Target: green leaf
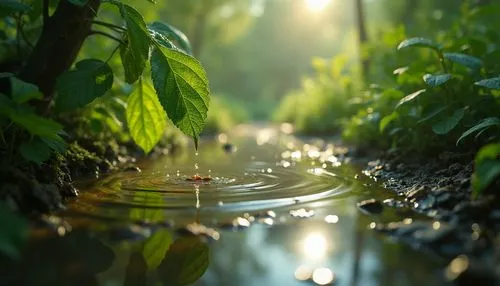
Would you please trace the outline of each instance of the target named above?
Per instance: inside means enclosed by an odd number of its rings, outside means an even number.
[[[25,82],[15,77],[11,77],[12,94],[12,98],[15,102],[20,103],[24,103],[32,99],[37,99],[39,100],[43,98],[43,94],[39,90],[37,86],[33,84]]]
[[[134,140],[146,153],[150,152],[161,138],[164,132],[166,125],[164,112],[153,88],[148,84],[140,81],[136,88],[129,97],[127,104],[126,116],[131,136]]]
[[[494,143],[482,147],[476,155],[475,162],[475,171],[472,182],[473,188],[473,198],[477,198],[488,186],[500,176],[500,143]]]
[[[482,80],[477,82],[475,82],[475,85],[492,89],[500,90],[500,77],[494,77],[496,78],[491,78]]]
[[[454,111],[454,112],[451,116],[437,123],[432,126],[432,129],[435,134],[442,135],[449,133],[451,130],[455,128],[464,116],[465,114],[465,110],[463,109],[458,109]]]
[[[29,142],[25,142],[21,145],[20,150],[22,156],[25,159],[40,165],[44,162],[49,159],[52,152],[49,146],[43,141],[40,138],[36,137]]]
[[[427,121],[433,118],[448,108],[445,106],[437,106],[433,108],[425,115],[419,120],[416,122],[419,124]]]
[[[86,59],[77,63],[75,69],[64,73],[57,79],[56,88],[58,92],[58,97],[56,98],[55,107],[57,111],[68,111],[83,107],[91,102],[96,98],[104,95],[112,87],[113,81],[113,72],[107,63],[94,59]]]
[[[422,94],[426,92],[426,89],[421,89],[411,94],[406,96],[400,100],[396,106],[396,108],[400,107],[402,105],[412,101],[416,98]]]
[[[197,147],[198,137],[204,126],[210,100],[208,81],[206,74],[200,63],[194,58],[181,52],[158,46],[153,51],[151,61],[152,77],[155,89],[157,91],[159,99],[168,116],[177,127],[187,135],[194,138],[196,147]]]
[[[482,66],[482,61],[478,58],[469,55],[458,53],[444,53],[444,57],[450,61],[464,66],[474,70],[479,70]]]
[[[172,235],[169,229],[162,229],[157,231],[150,237],[145,241],[144,246],[142,252],[143,256],[146,261],[148,269],[153,270],[157,268],[160,264],[164,258],[167,251],[172,243]]]
[[[491,117],[483,119],[480,123],[479,123],[475,125],[463,133],[457,141],[456,144],[457,145],[464,139],[474,133],[479,132],[492,126],[500,126],[500,119],[495,117]]]
[[[388,125],[391,122],[399,117],[399,114],[395,112],[394,112],[389,115],[388,115],[381,119],[379,126],[379,131],[382,133]]]
[[[397,49],[400,50],[405,48],[414,47],[419,47],[430,48],[436,50],[441,50],[440,46],[429,39],[419,37],[415,37],[415,38],[406,39],[399,44]]]
[[[159,267],[158,272],[164,285],[177,286],[187,285],[195,282],[204,274],[209,264],[209,249],[206,243],[203,243],[199,237],[193,236],[179,238],[171,245]]]
[[[61,133],[63,133],[63,127],[58,123],[50,119],[44,118],[37,115],[32,110],[28,108],[23,106],[19,106],[13,107],[9,106],[5,113],[3,109],[0,109],[0,112],[4,113],[10,119],[19,126],[24,128],[33,135],[37,135],[43,138],[50,139],[58,141],[64,141],[60,136]]]
[[[0,17],[5,17],[18,12],[23,13],[28,11],[32,8],[28,5],[15,0],[3,0],[1,1],[0,2]]]
[[[453,76],[450,74],[438,74],[440,75],[425,74],[423,77],[424,82],[428,85],[432,87],[436,87],[441,85],[445,83],[450,80]]]
[[[8,206],[1,202],[0,203],[0,225],[2,226],[0,229],[0,252],[1,252],[14,259],[21,259],[21,251],[23,247],[26,243],[28,238],[29,231],[28,226],[28,222],[24,219],[16,215],[9,210]]]
[[[177,46],[187,54],[192,54],[192,49],[189,41],[185,34],[176,28],[166,23],[158,22],[154,22],[148,26],[150,32],[153,38],[159,42],[163,46],[170,48],[170,41],[165,41],[165,38],[169,40],[173,40]]]
[[[144,20],[141,14],[131,6],[115,1],[110,1],[119,8],[121,16],[125,21],[127,29],[126,38],[127,44],[120,47],[120,53],[122,62],[125,72],[125,79],[127,83],[131,84],[137,81],[142,74],[149,55],[149,47],[151,40]]]
[[[88,0],[67,0],[71,3],[78,6],[82,7],[87,4]]]
[[[67,146],[65,141],[61,138],[60,137],[55,139],[49,138],[41,138],[42,141],[54,151],[59,153],[63,153],[66,149]]]

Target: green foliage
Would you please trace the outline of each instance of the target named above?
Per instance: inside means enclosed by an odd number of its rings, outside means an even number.
[[[42,114],[49,114],[52,107],[70,122],[77,125],[76,131],[87,128],[85,132],[112,134],[123,141],[133,140],[146,152],[150,152],[163,136],[166,129],[165,113],[182,132],[194,138],[196,145],[206,119],[209,105],[209,90],[207,77],[200,63],[191,54],[191,46],[186,36],[176,28],[166,23],[154,22],[148,26],[142,15],[133,7],[118,0],[106,0],[100,8],[111,10],[98,14],[106,17],[93,22],[92,33],[107,37],[99,46],[105,47],[89,57],[80,57],[74,68],[61,74],[57,79],[54,99],[51,94],[43,95],[35,85],[20,80],[11,73],[0,73],[0,78],[11,78],[11,95],[0,95],[0,119],[4,119],[0,125],[1,139],[6,133],[14,138],[8,143],[3,140],[4,145],[14,144],[10,151],[40,165],[49,158],[53,151],[64,152],[63,126]],[[5,23],[11,22],[18,25],[16,29],[5,28],[0,24],[0,32],[6,32],[4,36],[14,38],[12,50],[22,50],[24,43],[31,47],[26,53],[31,52],[42,29],[42,22],[39,18],[42,14],[41,1],[18,2],[9,0],[0,2],[0,16],[7,17]],[[68,0],[72,4],[82,8],[89,4],[88,0]],[[112,41],[118,43],[108,56],[103,53]],[[123,72],[112,57],[118,49]],[[130,134],[124,133],[126,121]],[[49,9],[58,9],[51,1]],[[115,21],[123,21],[123,26],[114,24]],[[146,77],[150,77],[154,85],[154,90],[149,81]],[[71,118],[71,114],[81,117],[76,120]],[[11,123],[15,124],[19,130],[11,128]],[[2,40],[0,50],[7,44]],[[150,61],[151,70],[145,70]],[[22,30],[29,26],[31,31]],[[20,144],[11,143],[18,140]]]
[[[480,149],[476,155],[475,162],[475,171],[473,177],[472,183],[473,187],[473,198],[477,198],[482,192],[496,180],[500,177],[500,143],[486,145]]]
[[[152,86],[146,83],[141,80],[136,88],[129,97],[127,104],[127,109],[126,113],[127,117],[127,121],[131,135],[134,140],[146,153],[150,151],[161,138],[166,127],[164,113]]]
[[[99,60],[91,59],[86,59],[75,64],[76,69],[63,74],[58,78],[56,87],[58,92],[58,96],[55,105],[56,110],[63,111],[69,111],[86,106],[96,98],[104,95],[112,87],[113,81],[113,72],[109,66],[109,65]]]
[[[492,89],[500,90],[500,77],[495,77],[497,78],[491,78],[482,80],[475,83],[475,85],[487,88]]]
[[[436,87],[441,85],[449,81],[453,76],[450,74],[438,74],[440,75],[425,74],[423,77],[424,82],[431,87]]]
[[[210,103],[210,109],[207,117],[205,126],[202,134],[207,135],[214,135],[220,132],[226,132],[228,131],[237,124],[244,122],[248,119],[248,112],[246,108],[239,103],[230,101],[227,97],[222,96],[212,95]]]
[[[209,263],[209,248],[207,244],[201,241],[199,237],[194,236],[180,237],[171,245],[166,254],[158,269],[161,279],[164,283],[164,285],[181,286],[193,283],[203,275],[208,267]]]
[[[436,50],[442,50],[441,46],[433,42],[432,40],[420,37],[416,37],[418,38],[413,38],[407,39],[403,41],[398,45],[397,49],[399,50],[412,47],[419,47],[428,48]]]
[[[173,241],[171,231],[167,229],[162,229],[157,231],[150,237],[145,241],[143,247],[142,254],[146,262],[147,266],[149,270],[153,270],[158,268],[165,256]]]
[[[203,129],[208,110],[209,99],[208,81],[205,72],[197,60],[183,53],[160,46],[156,46],[153,51],[151,62],[151,69],[152,79],[162,105],[169,117],[176,126],[186,134],[194,138],[197,148],[198,136]]]

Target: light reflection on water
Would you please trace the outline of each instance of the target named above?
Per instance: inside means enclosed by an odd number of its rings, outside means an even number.
[[[434,257],[416,253],[405,246],[385,240],[367,228],[370,222],[397,218],[392,212],[385,217],[368,217],[360,214],[355,207],[356,202],[367,197],[387,198],[389,194],[377,187],[366,187],[369,180],[359,175],[358,170],[347,164],[340,164],[333,145],[317,147],[312,144],[303,144],[298,140],[287,135],[281,135],[277,129],[248,126],[239,130],[239,134],[225,134],[216,140],[201,142],[198,156],[188,153],[140,163],[143,173],[126,173],[113,175],[95,182],[81,184],[88,187],[63,215],[71,223],[99,230],[92,235],[105,242],[116,255],[111,266],[96,276],[101,285],[123,285],[125,269],[134,250],[141,245],[153,254],[171,241],[175,229],[184,229],[218,239],[209,243],[211,252],[208,270],[195,285],[242,285],[246,286],[277,285],[306,285],[302,280],[313,280],[316,284],[353,285],[367,286],[376,285],[442,285],[435,267],[445,263]],[[186,181],[196,170],[201,177],[210,176],[212,181]],[[238,152],[228,153],[222,147],[221,142],[238,146]],[[116,225],[133,225],[118,232],[112,229]],[[195,160],[199,169],[192,168]],[[156,257],[152,255],[152,261],[157,264]],[[165,235],[165,225],[170,227]]]

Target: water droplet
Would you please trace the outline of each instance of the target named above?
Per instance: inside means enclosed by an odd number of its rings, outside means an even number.
[[[200,154],[197,152],[196,151],[195,156],[198,156]]]
[[[336,215],[328,215],[324,218],[325,222],[335,224],[333,223],[337,223],[339,221],[339,217]]]
[[[270,168],[268,168],[267,171],[267,173],[272,173],[272,169]]]
[[[197,170],[199,169],[198,163],[196,163],[194,164],[195,170]]]

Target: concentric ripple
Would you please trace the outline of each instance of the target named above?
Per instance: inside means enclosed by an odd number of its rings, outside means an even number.
[[[201,212],[208,213],[220,212],[253,211],[274,208],[315,201],[339,195],[349,190],[345,181],[323,168],[311,168],[287,167],[273,165],[266,163],[253,161],[244,170],[230,169],[223,170],[224,176],[212,173],[211,180],[190,180],[193,170],[188,168],[172,172],[168,170],[157,171],[147,171],[140,173],[121,173],[101,180],[93,187],[94,191],[83,194],[78,203],[78,210],[86,212],[112,215],[120,212],[113,212],[112,209],[161,209],[167,212],[191,212],[197,209]]]

